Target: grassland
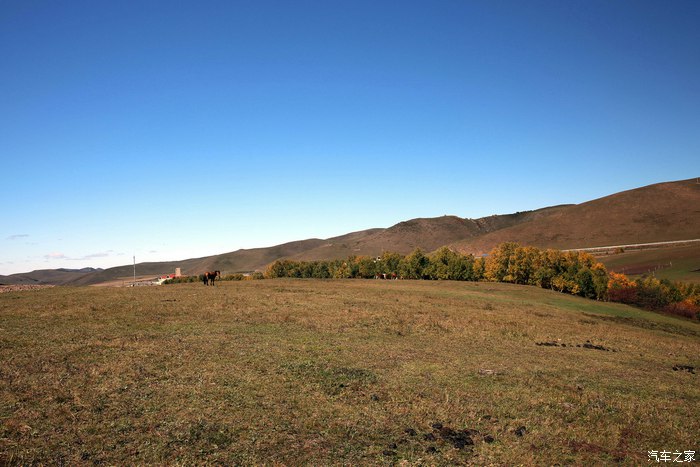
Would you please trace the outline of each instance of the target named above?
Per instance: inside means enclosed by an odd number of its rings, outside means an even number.
[[[633,278],[646,274],[652,274],[661,279],[668,279],[672,281],[679,281],[695,283],[700,283],[700,244],[645,250],[623,252],[615,254],[601,256],[597,258],[604,263],[609,270],[623,273]]]
[[[698,376],[687,367],[700,367],[700,324],[645,312],[621,305],[599,303],[529,287],[485,283],[337,280],[333,281],[267,280],[220,283],[216,288],[193,284],[135,288],[55,288],[0,294],[0,463],[137,464],[215,463],[264,464],[559,464],[648,463],[647,450],[700,451],[698,444],[700,395]]]

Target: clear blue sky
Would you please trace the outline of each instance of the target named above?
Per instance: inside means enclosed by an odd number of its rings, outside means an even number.
[[[216,1],[0,1],[0,220],[0,275],[49,268],[107,267],[136,262],[184,259],[314,237],[325,238],[371,227],[386,227],[411,218],[449,214],[474,218],[567,203],[578,203],[642,185],[700,176],[700,1],[652,1]]]

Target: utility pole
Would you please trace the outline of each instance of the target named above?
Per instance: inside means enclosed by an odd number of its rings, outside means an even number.
[[[136,271],[135,254],[133,257],[133,287],[135,287],[136,281]]]

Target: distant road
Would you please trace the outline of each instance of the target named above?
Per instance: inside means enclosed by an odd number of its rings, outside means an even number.
[[[633,250],[650,249],[660,247],[675,246],[679,246],[696,243],[700,242],[700,239],[691,239],[693,240],[669,241],[663,242],[643,243],[622,245],[606,246],[562,250],[565,251],[581,251],[585,252],[606,251],[620,249],[629,249]]]

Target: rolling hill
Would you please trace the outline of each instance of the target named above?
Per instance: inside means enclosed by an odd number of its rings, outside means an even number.
[[[450,216],[412,219],[387,228],[368,229],[326,239],[307,239],[264,248],[244,249],[218,255],[167,262],[141,263],[137,265],[138,276],[172,273],[178,266],[185,275],[199,274],[204,271],[219,269],[223,274],[261,270],[277,259],[310,260],[339,259],[353,255],[376,256],[387,250],[405,255],[417,248],[429,252],[446,245],[456,250],[477,255],[487,253],[497,244],[507,241],[544,248],[566,249],[637,243],[695,239],[700,238],[700,185],[696,178],[673,182],[661,183],[626,191],[576,205],[561,205],[530,211],[472,219]],[[88,285],[132,277],[133,265],[91,271],[48,270],[0,277],[0,284],[25,284]]]
[[[700,184],[694,179],[656,184],[615,194],[581,204],[569,206],[536,219],[493,231],[477,238],[460,240],[449,245],[456,250],[478,254],[490,251],[495,245],[507,241],[544,248],[569,249],[613,245],[695,239],[700,237]]]
[[[289,258],[299,260],[313,260],[345,258],[352,255],[376,256],[387,250],[405,255],[418,248],[427,251],[432,251],[458,240],[473,239],[497,230],[533,220],[559,211],[566,206],[557,206],[537,210],[505,215],[496,215],[478,219],[467,219],[454,216],[444,216],[433,218],[418,218],[402,222],[386,229],[376,229],[372,232],[368,231],[363,235],[350,238],[346,236],[329,239],[321,246],[297,254]]]
[[[478,219],[465,219],[455,216],[443,216],[435,218],[422,218],[405,221],[388,228],[379,228],[364,230],[326,239],[310,239],[291,242],[266,248],[244,249],[213,256],[176,261],[137,264],[138,275],[156,275],[170,273],[178,266],[185,275],[199,274],[204,271],[218,269],[225,274],[237,272],[246,272],[265,269],[267,265],[278,259],[313,260],[345,258],[352,255],[376,256],[387,250],[407,255],[417,247],[425,251],[431,251],[460,239],[474,238],[492,231],[530,221],[557,212],[567,206],[557,206],[538,210],[505,215],[496,215]],[[78,278],[70,285],[89,285],[131,277],[134,269],[131,265],[106,269],[92,275]]]

